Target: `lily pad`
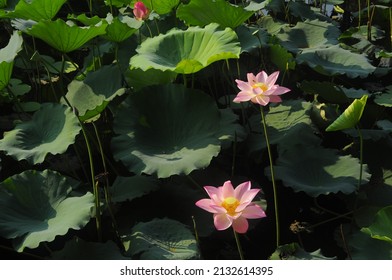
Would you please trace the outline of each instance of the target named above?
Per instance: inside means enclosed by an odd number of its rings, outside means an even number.
[[[50,242],[54,240],[56,236],[64,235],[71,229],[77,230],[82,228],[89,222],[91,215],[91,211],[94,205],[94,199],[92,193],[87,193],[82,196],[74,196],[70,193],[79,184],[77,181],[53,171],[45,170],[41,172],[35,171],[26,171],[8,178],[0,184],[0,234],[6,238],[15,238],[14,243],[15,248],[18,252],[22,252],[26,248],[37,248],[41,242]]]
[[[203,28],[197,27],[191,27],[186,30],[172,29],[168,33],[159,35],[145,40],[136,50],[138,54],[134,56],[130,59],[130,64],[132,68],[140,68],[144,71],[151,68],[159,69],[163,71],[168,70],[184,74],[189,74],[197,72],[212,63],[221,60],[233,58],[238,58],[240,53],[240,45],[236,34],[232,29],[219,30],[218,24],[212,23]]]
[[[130,240],[130,248],[125,252],[133,257],[148,260],[148,259],[159,260],[157,259],[168,260],[197,259],[199,255],[197,244],[194,236],[190,230],[183,224],[174,220],[165,218],[163,219],[155,219],[149,222],[143,223],[139,223],[132,228],[131,234],[123,238],[124,241]]]
[[[307,64],[314,70],[322,74],[327,76],[342,75],[346,75],[350,78],[358,78],[356,77],[364,78],[373,73],[376,69],[368,60],[364,55],[353,53],[337,46],[321,49],[317,49],[310,51],[305,51],[298,55],[296,59],[299,64]]]
[[[188,89],[180,85],[171,84],[164,86],[153,86],[131,95],[114,116],[114,130],[117,135],[112,139],[112,148],[115,160],[120,160],[128,167],[130,171],[136,173],[157,174],[161,179],[176,174],[189,174],[192,170],[207,167],[214,156],[218,156],[223,141],[232,140],[237,130],[239,135],[243,129],[235,122],[237,118],[232,112],[220,111],[210,97],[201,91]]]
[[[348,242],[350,250],[350,254],[353,260],[390,260],[392,257],[392,244],[379,240],[371,238],[369,235],[359,231],[358,231],[349,236]]]
[[[173,82],[178,74],[174,72],[170,71],[163,71],[151,68],[145,71],[144,71],[139,68],[135,68],[133,69],[129,69],[125,78],[130,86],[137,91],[144,87],[153,85],[166,84]]]
[[[149,1],[144,1],[145,4],[148,9],[151,10],[155,11],[158,14],[166,14],[170,12],[176,7],[177,7],[180,1],[181,0],[147,0]]]
[[[104,66],[95,72],[89,72],[83,81],[73,80],[68,86],[68,91],[66,96],[71,105],[77,109],[81,120],[84,121],[99,115],[114,98],[125,93],[126,89],[122,87],[122,78],[121,73],[117,65],[113,64],[108,66]],[[110,83],[106,82],[110,79]]]
[[[9,18],[19,18],[27,20],[39,21],[44,20],[49,20],[53,18],[57,13],[66,1],[67,0],[19,0],[13,11],[7,12],[2,16]]]
[[[73,25],[69,22],[67,23],[61,19],[57,19],[56,21],[44,20],[46,21],[41,21],[36,24],[30,29],[26,31],[29,35],[39,38],[44,41],[51,46],[59,51],[63,53],[67,53],[75,50],[81,47],[86,43],[95,37],[106,33],[107,24],[103,24],[95,26],[81,27]]]
[[[18,160],[26,160],[31,164],[38,164],[43,162],[47,154],[60,154],[66,151],[69,145],[73,144],[76,136],[79,132],[80,128],[78,120],[70,108],[60,104],[44,103],[39,110],[33,116],[31,120],[19,124],[11,131],[5,133],[4,138],[0,140],[0,150],[13,157]]]
[[[265,3],[254,3],[247,8],[232,4],[224,0],[191,0],[189,3],[180,5],[177,10],[177,17],[182,20],[188,25],[193,25],[204,26],[213,23],[217,23],[223,27],[229,27],[234,29],[243,23],[253,15],[257,11],[264,7]]]
[[[6,47],[0,49],[0,90],[4,89],[8,84],[10,80],[13,68],[13,62],[15,58],[18,53],[22,48],[23,39],[19,32],[14,31],[10,38],[9,42]]]
[[[358,185],[360,165],[359,160],[348,155],[344,156],[339,156],[335,150],[318,147],[310,147],[303,145],[299,145],[289,150],[284,150],[279,156],[274,167],[276,179],[282,180],[284,185],[291,188],[296,192],[302,191],[310,196],[315,197],[328,194],[341,192],[345,194],[356,192]],[[363,166],[362,184],[368,182],[370,175],[367,171],[367,165]],[[266,168],[267,175],[270,176],[269,172],[269,168]]]

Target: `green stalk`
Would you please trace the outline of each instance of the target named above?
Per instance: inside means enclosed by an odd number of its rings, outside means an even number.
[[[278,207],[277,188],[276,186],[274,173],[272,155],[269,140],[267,130],[266,122],[264,114],[264,111],[262,106],[260,106],[260,110],[263,127],[267,148],[269,160],[270,169],[272,185],[273,189],[274,202],[275,214],[276,237],[276,247],[279,247],[280,243],[280,229],[279,220]]]
[[[239,238],[237,233],[234,229],[233,227],[233,231],[237,247],[238,252],[241,260],[244,260],[243,252],[242,249]]]
[[[359,176],[358,189],[358,191],[360,187],[362,182],[363,170],[363,137],[361,131],[357,125],[357,131],[359,136],[360,146],[360,159],[359,157],[360,163],[360,171]]]
[[[358,0],[358,29],[360,29],[361,23],[361,0]]]

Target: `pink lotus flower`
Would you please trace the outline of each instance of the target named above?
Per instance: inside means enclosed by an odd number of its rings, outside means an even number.
[[[237,87],[241,90],[238,94],[233,101],[237,103],[250,101],[257,104],[264,106],[271,102],[273,103],[277,103],[282,101],[281,97],[279,96],[291,90],[290,89],[275,84],[276,81],[279,75],[279,71],[277,71],[268,76],[263,70],[255,76],[253,73],[248,73],[247,76],[248,82],[236,79]]]
[[[139,1],[134,4],[134,6],[133,13],[136,19],[139,20],[143,20],[149,17],[149,11],[143,2]]]
[[[251,183],[248,181],[239,185],[234,189],[231,181],[227,181],[220,187],[205,186],[204,188],[211,199],[202,199],[196,202],[196,206],[197,206],[213,214],[214,224],[217,230],[224,230],[232,226],[235,231],[239,233],[245,233],[248,229],[248,223],[247,219],[253,219],[262,218],[266,216],[262,208],[252,202],[253,199],[260,190],[261,189],[251,189]]]

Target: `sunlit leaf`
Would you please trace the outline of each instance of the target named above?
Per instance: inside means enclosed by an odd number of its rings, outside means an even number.
[[[170,12],[176,7],[177,7],[180,1],[181,0],[145,0],[147,1],[143,1],[147,8],[154,11],[158,14],[166,14]],[[137,1],[132,1],[132,6],[133,8],[133,3]]]
[[[61,52],[65,53],[73,51],[79,48],[92,39],[97,36],[105,34],[107,25],[106,24],[102,24],[98,26],[81,27],[74,25],[70,25],[65,22],[61,19],[57,19],[56,21],[41,21],[34,25],[31,29],[26,31],[30,35],[41,39],[54,48]]]
[[[10,38],[9,42],[6,47],[0,49],[0,90],[4,89],[8,84],[10,80],[13,68],[13,62],[15,58],[18,53],[22,48],[23,39],[19,32],[14,31]]]
[[[361,118],[363,112],[365,107],[368,96],[364,95],[361,99],[355,99],[345,110],[331,125],[326,128],[326,131],[335,131],[347,129],[355,127]]]
[[[191,0],[189,3],[180,5],[177,10],[177,17],[184,21],[188,25],[193,25],[204,26],[213,23],[218,23],[220,26],[234,28],[242,24],[256,12],[254,11],[260,10],[265,4],[254,3],[247,9],[243,7],[232,4],[224,0]]]
[[[103,37],[111,41],[116,42],[121,42],[127,39],[139,29],[142,25],[142,21],[137,20],[134,18],[127,16],[120,16],[114,17],[110,14],[107,14],[106,20],[109,25],[107,26],[106,33]]]
[[[151,259],[171,260],[190,259],[199,259],[199,254],[197,244],[195,238],[190,230],[184,225],[177,221],[165,218],[166,219],[155,219],[149,222],[143,223],[139,223],[133,227],[130,235],[126,236],[123,240],[130,240],[130,249],[126,253],[134,257],[146,260]]]
[[[105,66],[94,72],[89,72],[83,81],[73,80],[68,86],[68,91],[66,96],[71,105],[77,109],[81,120],[84,121],[99,115],[114,98],[125,93],[125,88],[122,87],[122,81],[121,72],[115,64],[109,66]],[[106,82],[110,79],[110,83]]]
[[[372,238],[380,240],[386,241],[392,244],[392,206],[388,206],[384,208],[383,208],[377,212],[375,216],[375,220],[374,221],[369,227],[363,228],[360,230],[363,232],[370,235]]]
[[[94,199],[92,193],[87,193],[82,196],[75,196],[71,194],[72,190],[79,184],[77,181],[53,171],[46,170],[41,172],[37,171],[26,171],[8,178],[0,184],[0,234],[6,238],[15,238],[14,243],[15,249],[20,252],[27,248],[37,248],[41,242],[51,242],[59,235],[64,235],[71,229],[78,230],[85,226],[90,219]]]
[[[214,23],[209,25],[204,28],[196,27],[191,27],[186,30],[172,29],[168,33],[159,35],[145,40],[137,49],[137,54],[131,58],[130,62],[131,68],[140,68],[144,71],[151,68],[159,69],[163,71],[168,70],[184,74],[189,74],[197,72],[212,63],[219,60],[234,58],[238,58],[240,53],[240,45],[236,34],[232,29],[219,30],[218,25]]]
[[[207,167],[213,157],[217,156],[221,148],[222,142],[228,140],[232,141],[235,133],[240,134],[242,128],[236,124],[236,116],[232,113],[218,110],[213,100],[207,95],[201,91],[188,89],[180,85],[172,85],[148,87],[130,96],[114,116],[114,130],[117,135],[112,139],[112,148],[115,159],[121,161],[134,173],[157,174],[158,177],[163,178],[176,174],[189,174],[192,170]]]
[[[73,144],[76,136],[80,130],[79,123],[75,115],[70,108],[60,104],[45,103],[41,105],[41,109],[35,113],[30,121],[17,124],[13,130],[5,133],[4,138],[0,140],[0,150],[18,160],[26,160],[31,164],[43,163],[47,154],[60,154],[66,151],[69,145]]]
[[[360,165],[359,160],[350,156],[339,156],[336,150],[321,148],[323,147],[310,147],[303,145],[298,145],[292,149],[281,152],[274,167],[275,174],[275,178],[281,180],[285,186],[292,188],[296,192],[302,191],[310,196],[315,197],[328,194],[341,192],[345,194],[353,193],[357,190],[359,177]],[[367,166],[363,165],[362,184],[368,182],[370,175],[367,171]],[[269,168],[266,168],[267,175],[270,176],[269,172]]]
[[[3,17],[12,18],[19,18],[29,20],[39,21],[44,20],[49,20],[53,18],[57,13],[66,1],[67,0],[20,0],[16,5],[14,10],[6,13]]]

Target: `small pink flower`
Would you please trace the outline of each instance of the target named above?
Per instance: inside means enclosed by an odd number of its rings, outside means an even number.
[[[224,230],[232,226],[235,231],[239,233],[245,233],[248,229],[248,223],[247,219],[254,219],[266,217],[265,213],[261,207],[251,202],[260,190],[261,189],[251,189],[251,183],[248,181],[239,185],[234,189],[231,181],[226,181],[223,185],[219,187],[205,186],[204,188],[211,199],[202,199],[196,202],[196,206],[197,206],[213,214],[214,224],[217,230]]]
[[[143,2],[139,1],[134,4],[134,6],[133,13],[136,19],[139,20],[143,20],[149,17],[149,11]]]
[[[277,71],[268,76],[263,70],[255,76],[253,73],[248,73],[247,76],[248,82],[236,79],[237,87],[241,90],[238,94],[233,101],[237,103],[250,101],[257,104],[264,106],[271,102],[273,103],[277,103],[282,101],[281,97],[279,96],[291,90],[287,88],[280,86],[275,83],[279,75],[279,71]]]

